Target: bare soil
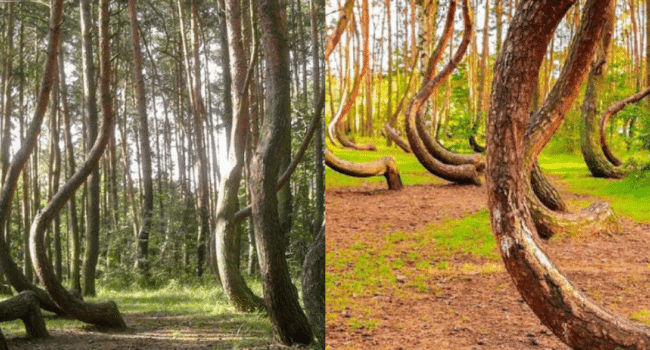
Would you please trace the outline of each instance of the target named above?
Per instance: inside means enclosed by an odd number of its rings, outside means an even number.
[[[438,293],[418,293],[412,288],[397,288],[368,296],[352,297],[349,305],[335,314],[328,308],[327,329],[327,346],[334,349],[568,349],[539,321],[519,295],[506,271],[502,268],[494,272],[428,276],[428,284],[437,286]],[[380,184],[370,184],[363,187],[329,189],[326,194],[327,252],[334,252],[365,240],[365,244],[381,243],[385,235],[398,231],[413,232],[430,223],[441,222],[445,217],[457,219],[486,208],[487,200],[485,187],[434,184],[410,186],[401,191],[388,191]],[[621,218],[623,231],[620,235],[552,239],[542,247],[554,262],[580,290],[605,307],[624,317],[628,317],[641,310],[650,308],[650,260],[647,247],[650,225]],[[353,327],[349,321],[353,318],[371,318],[381,320],[373,327],[361,326]],[[589,200],[594,198],[563,193],[565,199]],[[336,273],[328,259],[326,271],[330,279]],[[455,255],[453,264],[462,264],[468,257]],[[373,233],[360,235],[360,231]]]

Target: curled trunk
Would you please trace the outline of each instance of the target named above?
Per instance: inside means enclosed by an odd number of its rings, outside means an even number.
[[[64,288],[56,276],[46,253],[47,249],[45,245],[45,230],[66,203],[93,171],[97,169],[101,157],[110,139],[113,123],[112,97],[110,87],[110,59],[108,29],[108,0],[102,0],[100,15],[100,48],[102,108],[103,118],[100,132],[83,165],[75,173],[59,190],[42,210],[35,217],[31,227],[29,247],[32,261],[36,274],[43,285],[56,304],[68,315],[83,322],[113,328],[127,328],[115,302],[91,303],[83,302]]]
[[[535,162],[531,171],[530,178],[530,182],[535,195],[544,206],[553,211],[560,212],[566,212],[567,208],[566,205],[558,191],[553,187],[544,174],[538,162]]]
[[[471,184],[480,185],[480,178],[476,166],[468,164],[460,165],[451,165],[445,164],[429,154],[419,133],[416,124],[417,114],[422,113],[421,109],[426,101],[445,78],[449,76],[461,60],[464,55],[471,40],[472,32],[472,21],[469,6],[467,1],[463,1],[463,17],[465,25],[463,39],[454,56],[440,72],[423,84],[419,91],[413,98],[408,107],[406,112],[405,129],[410,146],[414,154],[420,162],[428,171],[437,176],[446,180],[463,184]],[[433,54],[429,66],[431,71],[437,57]]]
[[[373,161],[362,163],[356,163],[341,159],[335,156],[329,149],[325,149],[325,163],[332,169],[342,174],[354,177],[362,177],[385,176],[389,189],[394,190],[399,190],[403,188],[403,186],[395,159],[391,156],[386,156]]]
[[[554,30],[575,0],[550,1],[522,0],[511,23],[509,33],[495,66],[495,77],[488,119],[487,172],[488,197],[492,229],[507,270],[522,297],[544,324],[561,340],[571,347],[577,349],[649,348],[650,344],[650,327],[616,316],[591,300],[574,287],[549,259],[536,242],[537,234],[526,198],[526,164],[529,155],[525,148],[525,131],[528,126],[528,112],[535,79]],[[588,0],[583,13],[583,20],[591,24],[602,23],[603,14],[613,3],[609,0]],[[597,31],[591,36],[591,40],[598,40],[601,32]]]

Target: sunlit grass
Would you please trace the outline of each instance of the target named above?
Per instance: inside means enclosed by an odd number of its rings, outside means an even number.
[[[621,180],[596,178],[591,175],[581,155],[549,154],[542,153],[539,158],[542,169],[547,173],[560,178],[568,187],[568,191],[581,194],[585,194],[601,198],[609,203],[617,214],[631,218],[636,221],[650,223],[650,186],[650,173],[636,172]],[[640,159],[647,158],[647,152],[641,152],[634,155]]]

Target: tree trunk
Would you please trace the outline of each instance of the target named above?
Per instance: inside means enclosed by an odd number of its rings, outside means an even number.
[[[83,322],[114,328],[126,328],[126,325],[115,303],[111,301],[97,304],[83,302],[65,289],[57,279],[53,271],[51,263],[47,257],[45,251],[44,232],[46,228],[58,214],[61,209],[94,170],[98,167],[99,161],[110,139],[113,122],[112,97],[110,87],[110,58],[108,28],[108,0],[102,0],[100,15],[100,40],[101,90],[103,119],[100,132],[83,165],[60,189],[43,209],[35,217],[31,226],[30,241],[30,252],[35,271],[39,279],[56,304],[68,315]]]
[[[340,159],[333,154],[329,149],[325,149],[325,162],[327,166],[336,171],[345,175],[357,177],[385,176],[389,189],[394,190],[399,190],[403,188],[402,182],[399,173],[395,159],[391,156],[387,156],[373,161],[362,163],[356,163]]]
[[[26,290],[11,298],[0,302],[0,322],[12,321],[17,319],[21,319],[25,326],[28,338],[49,338],[50,336],[47,330],[45,322],[41,312],[39,299],[33,291]]]
[[[303,285],[303,302],[313,330],[323,349],[325,346],[325,250],[325,225],[323,222],[319,232],[310,246],[304,261],[303,266],[302,287]]]
[[[251,163],[251,185],[253,220],[258,256],[264,289],[264,299],[271,321],[278,336],[283,344],[290,346],[294,344],[308,344],[312,342],[312,332],[308,320],[299,303],[297,292],[291,281],[286,260],[283,232],[279,218],[278,199],[276,195],[277,179],[280,165],[277,161],[277,154],[285,154],[290,151],[282,141],[288,131],[287,127],[290,123],[291,108],[288,30],[284,11],[277,0],[258,0],[257,7],[266,61],[266,113],[262,127],[261,137]]]
[[[531,186],[536,196],[547,209],[558,212],[567,212],[567,207],[558,191],[552,186],[542,171],[537,161],[534,165],[530,175]]]
[[[128,7],[131,30],[133,61],[133,67],[138,116],[138,126],[140,143],[140,147],[142,154],[141,160],[142,170],[142,181],[144,192],[144,199],[141,210],[142,220],[142,224],[138,233],[136,267],[139,271],[141,278],[146,282],[150,276],[148,261],[149,234],[151,230],[154,205],[153,190],[151,150],[149,142],[149,132],[146,101],[143,72],[142,74],[142,55],[140,45],[140,39],[135,0],[128,0]]]
[[[524,175],[527,155],[525,151],[525,131],[528,126],[529,104],[536,77],[549,41],[556,27],[568,9],[576,1],[542,1],[522,0],[510,26],[510,31],[495,65],[495,77],[488,119],[487,172],[488,196],[492,227],[506,267],[523,298],[543,323],[566,344],[577,349],[646,348],[650,342],[650,327],[633,323],[626,319],[615,316],[608,310],[597,305],[572,286],[538,246],[533,222],[525,197],[527,179]],[[603,14],[612,3],[607,0],[589,0],[582,14],[586,22],[603,23]],[[591,40],[599,40],[600,34],[597,30]],[[534,35],[537,40],[529,40]]]
[[[465,26],[463,40],[456,53],[447,65],[437,74],[433,76],[433,67],[435,65],[436,55],[432,55],[427,76],[432,76],[421,88],[413,98],[407,109],[405,126],[408,139],[412,150],[422,165],[431,173],[446,180],[459,183],[480,185],[479,173],[476,166],[468,164],[460,165],[451,165],[445,164],[429,154],[425,146],[421,135],[418,133],[416,124],[417,114],[422,113],[421,109],[424,104],[436,87],[440,85],[444,79],[451,74],[464,55],[471,40],[472,30],[472,23],[469,6],[466,0],[463,1],[463,15]],[[454,10],[455,6],[449,9]]]
[[[80,236],[76,205],[76,199],[74,195],[68,202],[68,209],[70,220],[70,235],[69,240],[72,251],[70,258],[70,281],[72,290],[81,294],[80,263]],[[59,79],[61,94],[61,102],[64,121],[64,134],[67,159],[66,161],[67,167],[66,171],[67,177],[71,177],[74,173],[76,168],[76,163],[74,157],[74,152],[72,140],[70,115],[67,100],[67,86],[65,80],[65,74],[62,55],[59,61]],[[26,251],[28,254],[28,246]],[[29,262],[31,266],[31,258]]]
[[[621,178],[626,175],[626,171],[610,162],[603,151],[604,144],[600,138],[599,131],[600,112],[597,107],[598,103],[598,98],[601,94],[605,83],[605,74],[608,63],[608,59],[614,27],[614,15],[612,12],[609,17],[606,24],[605,31],[589,73],[585,95],[583,103],[581,123],[581,149],[586,164],[592,175],[596,177],[617,178]]]
[[[233,79],[232,91],[233,111],[233,126],[228,153],[228,161],[225,166],[217,202],[217,212],[215,226],[217,260],[223,288],[230,301],[238,310],[245,311],[264,309],[264,301],[252,292],[241,275],[239,267],[239,250],[234,250],[238,247],[237,240],[237,222],[233,219],[238,207],[238,195],[244,162],[244,155],[248,126],[248,109],[246,105],[247,81],[247,70],[241,38],[241,12],[238,0],[226,0],[226,15],[228,27],[228,36],[231,67],[231,75]]]
[[[89,0],[79,1],[82,37],[81,43],[82,47],[84,98],[85,112],[88,134],[87,146],[90,150],[96,138],[98,128],[97,123],[98,119],[96,95],[95,70],[93,58],[92,24]],[[100,176],[98,168],[95,168],[89,178],[89,192],[87,216],[86,243],[85,255],[83,265],[83,273],[84,279],[83,292],[84,296],[96,296],[95,286],[96,270],[99,251],[99,231],[100,219],[99,215],[100,193]]]

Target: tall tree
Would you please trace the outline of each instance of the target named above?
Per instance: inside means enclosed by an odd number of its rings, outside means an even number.
[[[97,137],[98,127],[98,117],[96,91],[95,69],[93,55],[92,21],[89,0],[80,0],[79,4],[80,10],[83,75],[84,99],[86,127],[88,132],[87,149],[91,149],[94,142]],[[89,178],[87,205],[87,213],[86,246],[83,264],[83,275],[84,279],[83,294],[87,296],[96,296],[95,278],[99,252],[100,204],[100,182],[101,178],[98,167],[93,170]]]
[[[297,292],[291,281],[284,253],[285,249],[278,209],[278,201],[276,191],[279,166],[276,156],[290,151],[285,148],[286,143],[281,142],[287,129],[286,125],[290,124],[291,107],[288,32],[285,12],[277,0],[257,0],[256,4],[263,38],[263,44],[266,61],[266,91],[265,102],[266,110],[260,139],[251,164],[251,189],[253,218],[260,269],[264,286],[264,298],[271,321],[281,341],[286,345],[299,344],[308,344],[312,342],[312,331],[308,320],[299,303]]]
[[[252,292],[241,275],[239,267],[239,252],[237,223],[233,218],[238,209],[238,192],[240,185],[244,163],[244,154],[248,127],[247,82],[250,78],[251,69],[248,69],[244,54],[242,38],[242,16],[239,1],[235,0],[226,0],[226,16],[228,27],[228,40],[231,66],[232,90],[233,122],[228,153],[228,160],[224,167],[222,181],[218,195],[215,229],[215,243],[219,272],[224,291],[234,306],[240,310],[254,310],[264,308],[264,301]],[[254,55],[251,60],[255,59]]]
[[[140,39],[136,9],[136,0],[128,0],[128,6],[131,30],[133,61],[133,68],[137,103],[140,146],[142,154],[141,160],[142,170],[142,181],[144,189],[144,199],[141,212],[142,218],[142,224],[137,238],[138,242],[136,265],[140,272],[142,277],[146,279],[149,277],[148,255],[149,237],[152,225],[152,219],[154,207],[152,169],[152,163],[151,148],[149,142],[149,131],[144,81],[142,70],[142,57],[140,45]]]

